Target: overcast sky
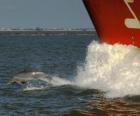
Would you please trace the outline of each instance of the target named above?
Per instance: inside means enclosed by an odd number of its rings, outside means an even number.
[[[19,28],[17,27],[30,28],[38,27],[49,28],[64,28],[92,28],[92,26],[91,22],[82,2],[82,0],[0,0],[0,27],[14,27]]]

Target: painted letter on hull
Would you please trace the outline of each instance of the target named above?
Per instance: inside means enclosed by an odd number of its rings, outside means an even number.
[[[88,11],[94,25],[99,36],[101,40],[101,42],[105,42],[110,44],[114,44],[117,43],[129,45],[130,44],[140,47],[140,0],[83,0],[86,7]]]

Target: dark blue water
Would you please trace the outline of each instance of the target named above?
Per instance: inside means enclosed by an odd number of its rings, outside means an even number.
[[[12,86],[7,85],[8,81],[13,78],[15,74],[27,68],[34,68],[46,73],[50,75],[56,75],[62,78],[73,78],[76,74],[77,66],[82,64],[85,60],[87,47],[92,40],[94,39],[93,36],[49,36],[51,37],[43,36],[4,36],[0,38],[0,115],[5,116],[11,116],[28,115],[36,116],[43,115],[61,115],[74,109],[74,110],[79,109],[82,105],[81,101],[78,94],[80,94],[81,90],[74,88],[64,86],[60,87],[49,88],[45,90],[24,92],[19,86]]]
[[[45,73],[51,76],[51,77],[55,76],[66,79],[72,79],[76,77],[77,71],[77,67],[83,65],[85,61],[88,46],[93,40],[97,40],[97,37],[95,35],[91,36],[73,36],[67,35],[69,36],[0,36],[0,116],[60,116],[64,115],[69,116],[82,116],[95,115],[102,116],[107,115],[105,111],[100,110],[101,104],[105,104],[102,106],[108,107],[107,103],[111,102],[102,97],[103,93],[96,90],[84,89],[74,86],[69,85],[55,86],[48,87],[44,89],[37,90],[31,89],[33,90],[24,91],[24,87],[17,85],[7,85],[8,81],[12,79],[15,74],[28,68],[36,69]],[[138,107],[135,103],[134,106]],[[92,112],[96,111],[95,114]]]

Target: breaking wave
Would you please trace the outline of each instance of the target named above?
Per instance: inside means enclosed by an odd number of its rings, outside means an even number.
[[[140,95],[140,51],[137,47],[115,44],[117,45],[100,44],[96,42],[92,42],[88,47],[87,53],[86,60],[83,66],[78,67],[77,76],[72,80],[64,79],[59,77],[55,77],[55,76],[50,79],[44,78],[43,81],[52,86],[71,85],[78,86],[84,88],[91,89],[95,89],[103,91],[106,93],[106,97],[123,97],[129,95]],[[47,87],[48,85],[36,87],[35,88],[32,84],[31,86],[27,86],[26,90],[39,89],[43,89]]]
[[[122,97],[128,95],[140,95],[140,49],[137,48],[133,46],[129,46],[116,44],[116,45],[101,44],[94,42],[93,42],[89,45],[86,60],[84,67],[80,67],[78,73],[77,78],[76,76],[75,83],[79,86],[92,89],[92,88],[100,90],[105,91],[107,97]]]

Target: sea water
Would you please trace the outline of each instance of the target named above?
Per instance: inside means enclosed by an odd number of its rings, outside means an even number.
[[[0,115],[5,116],[47,116],[63,116],[61,115],[71,116],[84,115],[82,116],[97,115],[102,115],[100,116],[109,115],[139,115],[140,98],[140,50],[133,46],[129,46],[116,44],[116,45],[99,44],[97,35],[77,35],[41,36],[25,36],[27,35],[19,36],[7,36],[0,36],[0,105]],[[47,76],[46,79],[30,81],[23,86],[17,85],[7,85],[8,81],[12,79],[14,75],[27,68],[30,68],[41,71],[49,75],[49,80]]]

